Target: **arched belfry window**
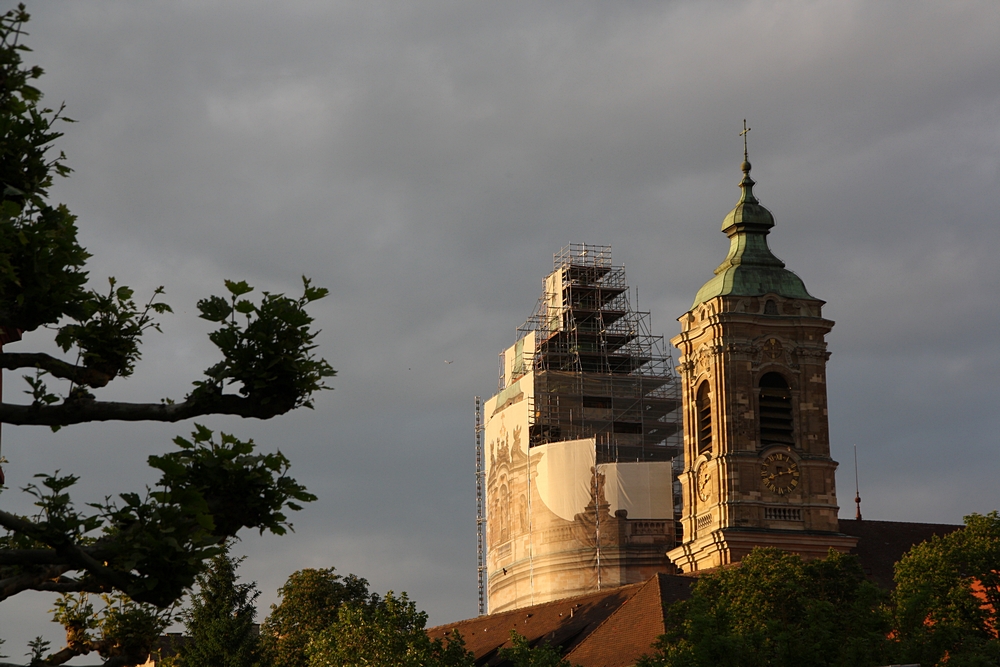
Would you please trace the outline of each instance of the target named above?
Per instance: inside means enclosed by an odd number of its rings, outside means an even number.
[[[709,383],[704,380],[697,391],[696,400],[697,426],[697,434],[698,454],[711,450],[712,440],[712,420],[711,401],[709,391]]]
[[[770,372],[762,376],[759,383],[759,415],[760,445],[765,446],[774,444],[789,445],[794,445],[791,391],[787,382],[782,375],[776,372]]]

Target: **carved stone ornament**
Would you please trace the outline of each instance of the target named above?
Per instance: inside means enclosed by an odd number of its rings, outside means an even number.
[[[766,341],[762,347],[762,350],[766,358],[771,360],[775,360],[782,355],[783,348],[780,342],[776,338],[771,338]]]
[[[710,364],[710,354],[703,348],[698,351],[694,366],[694,375],[699,376],[708,371]]]
[[[810,348],[800,347],[795,350],[796,356],[802,358],[812,358],[821,359],[824,361],[828,360],[831,353],[824,349],[818,348]]]

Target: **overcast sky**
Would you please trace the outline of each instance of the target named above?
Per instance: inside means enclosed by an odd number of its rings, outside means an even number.
[[[75,173],[51,191],[77,215],[95,284],[113,275],[145,294],[162,284],[176,312],[149,341],[135,377],[103,391],[103,399],[181,398],[215,358],[193,304],[232,277],[273,292],[296,293],[302,273],[332,293],[315,307],[321,353],[340,373],[315,407],[264,422],[215,417],[200,420],[288,454],[293,474],[320,498],[294,517],[296,532],[284,538],[248,536],[236,549],[248,556],[241,573],[261,586],[261,617],[285,578],[297,568],[331,566],[366,577],[378,592],[407,590],[435,625],[477,614],[473,397],[495,392],[497,357],[534,307],[555,252],[571,241],[612,245],[657,333],[667,337],[729,248],[719,225],[739,197],[742,119],[747,118],[755,191],[777,219],[770,246],[826,305],[824,314],[837,323],[828,339],[830,424],[843,516],[853,516],[853,444],[858,444],[864,515],[870,519],[945,522],[1000,508],[998,418],[1000,242],[1000,4],[993,2],[417,2],[101,2],[29,2],[31,61],[47,70],[39,87],[77,121],[59,143]],[[156,481],[144,462],[192,426],[103,424],[62,430],[3,427],[8,486],[23,487],[35,472],[60,469],[81,475],[78,498],[89,502]],[[0,607],[5,652],[17,658],[28,638],[44,631],[57,643],[60,628],[43,622],[53,598],[20,596]],[[4,493],[4,507],[29,511],[22,493]],[[18,401],[22,386],[9,375],[5,398]],[[31,336],[15,348],[26,351],[45,344]]]

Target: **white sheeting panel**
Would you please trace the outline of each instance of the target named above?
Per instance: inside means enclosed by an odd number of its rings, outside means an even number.
[[[612,514],[619,509],[627,509],[629,519],[670,519],[673,515],[671,481],[671,462],[636,462],[603,464],[598,467],[600,473],[605,475],[605,494]]]
[[[528,421],[527,400],[521,400],[505,408],[495,415],[487,417],[484,432],[484,450],[487,478],[491,475],[493,466],[504,461],[504,452],[508,460],[515,449],[519,450],[522,454],[526,454],[529,428]]]
[[[576,515],[584,512],[593,495],[593,470],[596,463],[595,439],[590,438],[579,440],[558,442],[531,448],[532,459],[540,455],[535,482],[538,493],[547,508],[562,519],[572,522]]]

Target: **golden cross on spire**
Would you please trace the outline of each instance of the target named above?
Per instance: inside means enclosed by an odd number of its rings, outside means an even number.
[[[745,161],[748,161],[747,138],[747,135],[751,128],[748,129],[746,119],[743,119],[743,125],[744,129],[740,134],[744,139],[744,157]]]

